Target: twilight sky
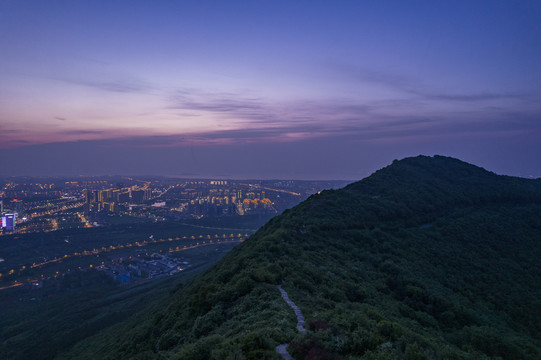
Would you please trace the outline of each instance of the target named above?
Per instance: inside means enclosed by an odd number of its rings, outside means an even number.
[[[541,177],[541,2],[537,0],[398,1],[205,1],[52,1],[0,0],[0,175],[154,174],[180,176],[215,176],[237,178],[360,179],[397,158],[421,154],[453,156],[502,174]]]

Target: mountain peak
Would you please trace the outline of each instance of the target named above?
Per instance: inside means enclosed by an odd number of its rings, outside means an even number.
[[[393,161],[390,165],[377,171],[370,176],[358,182],[349,185],[343,190],[357,194],[371,194],[375,196],[384,197],[397,203],[401,203],[418,210],[425,210],[437,207],[444,208],[451,204],[465,206],[486,203],[511,202],[528,202],[532,200],[541,201],[540,195],[541,183],[535,180],[499,175],[455,158],[436,155],[432,157],[421,155]]]
[[[401,160],[395,160],[389,165],[377,171],[368,178],[372,181],[386,181],[386,179],[395,178],[413,182],[425,179],[449,181],[465,181],[483,178],[483,181],[488,178],[495,179],[497,175],[482,168],[465,162],[455,158],[438,155],[432,156],[419,155],[415,157],[408,157]]]

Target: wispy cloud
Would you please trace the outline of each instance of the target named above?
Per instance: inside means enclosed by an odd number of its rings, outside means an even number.
[[[410,90],[407,92],[429,100],[447,101],[454,102],[482,102],[494,100],[511,99],[526,99],[526,95],[522,94],[514,93],[478,93],[462,94],[444,93],[440,93],[433,91],[428,91]]]
[[[377,73],[359,72],[358,78],[400,88],[405,95],[372,101],[341,98],[316,101],[312,100],[298,100],[287,103],[271,103],[260,98],[238,93],[215,93],[191,89],[181,90],[170,98],[171,108],[190,111],[209,112],[221,116],[228,121],[235,121],[248,126],[220,131],[211,130],[190,136],[191,144],[267,141],[281,142],[332,136],[355,136],[362,139],[410,138],[416,136],[435,136],[457,134],[467,132],[492,134],[509,130],[510,126],[501,116],[503,104],[499,102],[500,106],[496,106],[489,101],[520,97],[520,94],[500,94],[484,93],[459,95],[435,93],[424,93],[420,84],[402,77]],[[475,106],[467,106],[450,111],[446,108],[441,109],[431,106],[430,101],[475,103]],[[184,142],[172,137],[151,146],[183,146]],[[522,124],[523,131],[539,127],[536,123],[529,122]],[[520,111],[510,118],[525,118],[526,114]],[[486,101],[490,104],[481,106],[477,103]],[[413,89],[414,84],[420,89]]]
[[[272,106],[262,99],[257,97],[253,97],[238,93],[211,92],[198,89],[181,89],[168,96],[167,100],[169,104],[166,109],[176,109],[191,113],[211,113],[238,123],[264,123],[268,125],[282,122],[277,112],[276,106]]]
[[[324,67],[344,80],[374,84],[399,89],[407,89],[413,86],[416,87],[420,84],[418,80],[405,76],[389,72],[385,72],[374,69],[370,69],[352,64],[333,60],[329,60],[323,64]]]
[[[83,77],[56,77],[55,80],[75,85],[78,85],[93,88],[107,92],[126,93],[134,93],[139,94],[146,93],[150,93],[157,89],[156,87],[145,81],[134,77],[126,77],[111,75],[111,78],[106,80],[99,79],[106,76],[96,76],[95,79],[91,79]]]
[[[171,108],[191,110],[198,110],[216,112],[222,112],[235,113],[247,111],[257,111],[264,110],[265,106],[261,100],[256,98],[243,98],[240,94],[226,93],[208,93],[181,91],[179,91],[171,97],[172,104]]]
[[[532,96],[525,93],[509,92],[470,92],[466,89],[459,93],[455,92],[444,92],[430,85],[424,80],[410,76],[406,76],[388,71],[381,71],[374,69],[370,69],[347,63],[335,61],[329,61],[323,65],[342,80],[347,79],[350,81],[371,85],[376,85],[393,91],[397,94],[401,93],[405,96],[411,98],[411,96],[418,99],[449,102],[483,102],[495,100],[510,99],[517,99],[526,100]]]
[[[61,134],[68,135],[100,135],[105,133],[107,131],[103,130],[64,130],[66,131],[61,131]]]

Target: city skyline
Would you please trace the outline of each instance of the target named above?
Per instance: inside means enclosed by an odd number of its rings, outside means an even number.
[[[5,1],[0,4],[0,115],[1,176],[24,175],[155,175],[195,177],[358,180],[396,159],[420,154],[453,156],[502,174],[541,177],[541,26],[541,3],[534,1],[382,2],[374,3],[315,1],[284,2],[200,1],[154,3],[141,1],[87,1],[73,2]]]

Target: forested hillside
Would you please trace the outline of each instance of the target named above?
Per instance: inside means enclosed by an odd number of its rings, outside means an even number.
[[[274,348],[280,343],[290,343],[288,351],[298,359],[541,359],[541,181],[501,176],[452,158],[420,156],[397,161],[363,180],[339,190],[318,193],[294,208],[273,219],[209,270],[179,287],[153,311],[129,320],[78,344],[60,357],[68,359],[280,359]],[[296,317],[276,289],[280,283],[306,316],[307,334],[296,333]]]

